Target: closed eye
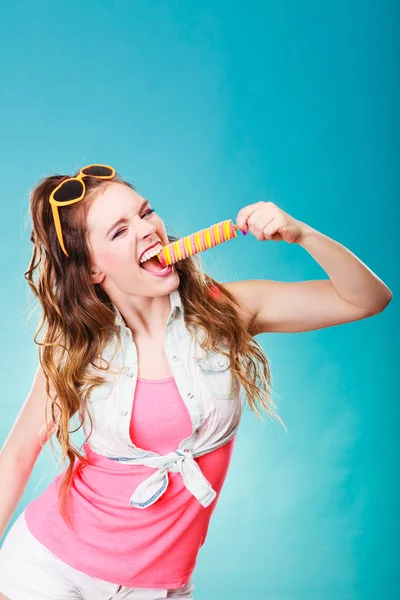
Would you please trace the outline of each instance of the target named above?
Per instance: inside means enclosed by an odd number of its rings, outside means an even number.
[[[114,240],[117,236],[118,237],[120,236],[118,235],[126,229],[128,228],[123,228],[121,229],[117,232],[116,233],[113,237],[112,239]]]
[[[124,227],[125,228],[122,228],[116,232],[112,239],[113,240],[117,237],[119,237],[120,233],[121,233],[128,228]],[[143,213],[142,217],[152,214],[154,211],[155,213],[155,209],[148,209]]]

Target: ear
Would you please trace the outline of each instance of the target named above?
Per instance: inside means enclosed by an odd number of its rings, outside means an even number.
[[[105,278],[105,275],[99,271],[97,267],[93,267],[91,278],[93,284],[98,284],[102,283]]]

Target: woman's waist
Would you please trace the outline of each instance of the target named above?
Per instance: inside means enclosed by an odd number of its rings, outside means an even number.
[[[104,475],[110,473],[126,474],[132,477],[132,474],[143,475],[147,475],[153,473],[156,467],[141,464],[141,460],[140,451],[146,454],[146,450],[140,448],[136,458],[133,458],[131,451],[125,451],[121,448],[117,449],[119,455],[116,460],[114,447],[109,454],[106,446],[99,445],[97,444],[93,450],[89,443],[85,443],[83,449],[88,462],[84,465],[84,469],[92,469],[97,470]],[[230,440],[208,452],[196,457],[196,450],[193,450],[193,459],[197,462],[199,466],[209,469],[218,468],[218,465],[228,463],[230,460],[236,436],[230,439]],[[174,449],[162,454],[157,455],[161,457],[177,452],[177,460],[182,457],[182,451]],[[76,468],[84,462],[81,460],[76,460]]]

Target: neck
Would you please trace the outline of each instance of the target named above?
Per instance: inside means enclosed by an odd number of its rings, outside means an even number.
[[[112,300],[120,312],[127,327],[131,330],[133,337],[137,339],[144,338],[157,338],[164,335],[165,325],[171,310],[170,296],[168,294],[160,297],[126,296]]]

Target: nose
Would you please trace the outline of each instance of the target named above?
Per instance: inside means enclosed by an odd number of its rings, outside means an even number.
[[[140,238],[145,240],[149,238],[151,239],[154,235],[156,231],[156,227],[154,223],[150,223],[149,221],[141,221],[141,227],[139,232],[139,236]]]

